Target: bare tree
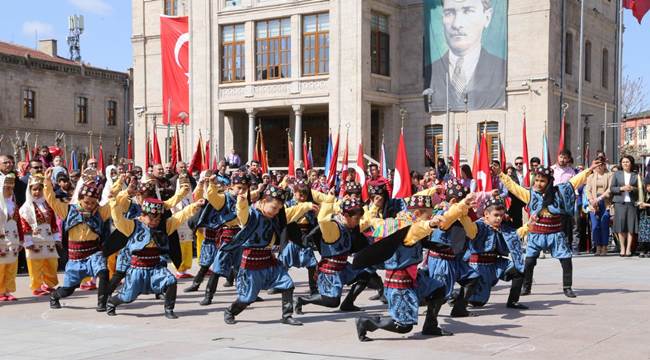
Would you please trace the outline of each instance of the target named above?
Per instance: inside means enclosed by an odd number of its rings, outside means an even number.
[[[647,109],[646,92],[645,83],[642,77],[633,78],[629,75],[626,74],[623,79],[621,93],[621,105],[623,114],[634,114],[643,111]]]

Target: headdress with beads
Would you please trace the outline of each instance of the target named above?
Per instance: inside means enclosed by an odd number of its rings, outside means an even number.
[[[142,205],[142,213],[144,214],[153,215],[162,214],[164,211],[164,204],[161,200],[154,198],[147,198],[143,200]]]
[[[431,196],[427,195],[414,195],[409,198],[409,200],[407,206],[410,209],[420,209],[418,208],[426,209],[433,208],[433,202]]]

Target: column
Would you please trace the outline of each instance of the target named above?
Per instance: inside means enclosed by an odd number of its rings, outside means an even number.
[[[302,125],[302,121],[303,105],[293,105],[292,108],[294,112],[295,117],[294,132],[294,160],[297,167],[303,167],[302,156],[302,132],[303,134]]]
[[[255,140],[255,122],[256,110],[253,108],[246,108],[246,112],[248,115],[248,162],[252,161],[254,152]]]

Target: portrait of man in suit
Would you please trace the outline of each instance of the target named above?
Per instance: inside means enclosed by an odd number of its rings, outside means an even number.
[[[506,59],[489,52],[484,45],[484,36],[493,19],[495,9],[493,4],[497,0],[440,0],[436,4],[442,8],[442,20],[432,19],[431,27],[441,23],[447,50],[424,69],[425,85],[425,103],[429,111],[445,111],[448,99],[450,110],[456,111],[505,108]]]

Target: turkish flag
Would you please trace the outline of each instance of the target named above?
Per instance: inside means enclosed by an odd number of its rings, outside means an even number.
[[[101,142],[99,145],[98,165],[98,169],[103,172],[105,167],[104,161],[103,148]],[[108,173],[107,175],[109,175]]]
[[[634,16],[640,24],[644,16],[650,9],[650,0],[624,0],[623,5],[624,7],[632,10]]]
[[[153,147],[152,152],[153,150],[153,165],[163,164],[162,163],[162,159],[161,155],[158,141],[155,127],[154,126],[153,135]]]
[[[327,182],[330,188],[335,186],[336,180],[336,172],[338,160],[338,154],[339,142],[340,134],[337,134],[336,142],[333,149],[332,156],[330,160],[330,164],[329,167],[330,171],[328,175]]]
[[[169,119],[172,125],[184,123],[189,125],[189,44],[188,17],[176,17],[160,16],[160,28],[162,69],[163,99],[162,103],[163,111],[163,119],[162,124],[167,125]]]
[[[303,138],[302,151],[302,156],[304,160],[303,162],[304,164],[304,170],[307,171],[311,169],[311,163],[308,155],[308,151],[306,138]]]
[[[362,199],[365,203],[369,198],[368,190],[366,184],[365,164],[364,160],[363,151],[363,146],[361,142],[359,145],[358,152],[357,161],[355,166],[356,180],[362,187]]]
[[[412,195],[411,179],[403,133],[402,131],[400,137],[395,165],[395,173],[394,177],[392,198],[406,198]]]
[[[295,177],[295,171],[294,152],[293,145],[290,138],[288,138],[288,175],[291,176]]]
[[[558,155],[564,150],[565,144],[565,129],[566,113],[564,113],[562,119],[561,123],[560,136],[558,148]]]
[[[523,163],[524,184],[519,184],[529,188],[530,186],[529,159],[527,141],[526,118],[524,114],[523,125],[523,159],[524,165]]]
[[[203,143],[201,135],[199,135],[199,139],[196,146],[196,149],[193,155],[188,168],[188,171],[191,175],[195,170],[200,172],[204,170],[203,165],[203,148],[202,150]]]
[[[490,148],[488,147],[487,140],[485,134],[482,134],[481,138],[481,142],[479,158],[479,164],[476,178],[478,190],[488,192],[492,190],[492,178],[490,168],[490,162],[489,158]]]

